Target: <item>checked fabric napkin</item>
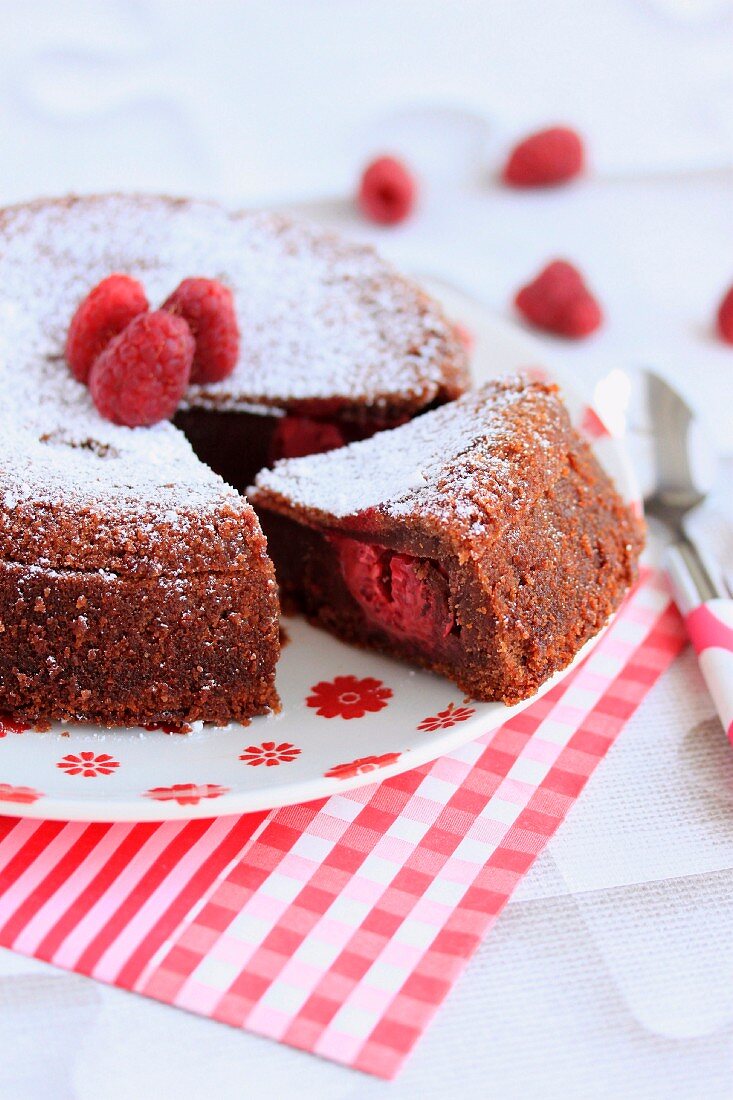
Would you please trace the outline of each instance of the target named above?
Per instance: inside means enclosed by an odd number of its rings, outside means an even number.
[[[584,663],[553,690],[498,729],[430,764],[377,784],[313,803],[238,817],[164,823],[92,824],[0,818],[0,945],[91,977],[274,1039],[387,1079],[394,1076],[515,888],[570,809],[592,773],[642,699],[685,642],[680,620],[660,575],[648,570],[610,628]]]

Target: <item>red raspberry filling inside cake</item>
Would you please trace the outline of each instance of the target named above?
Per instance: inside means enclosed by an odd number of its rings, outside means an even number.
[[[338,555],[341,572],[349,592],[358,603],[366,617],[388,633],[421,644],[428,653],[452,632],[458,630],[452,610],[445,572],[436,562],[401,553],[395,553],[387,548],[341,536],[331,536],[330,540]]]
[[[280,419],[273,434],[271,459],[302,457],[311,454],[320,453],[343,446],[347,440],[343,427],[328,421],[320,421],[304,417],[288,416]]]

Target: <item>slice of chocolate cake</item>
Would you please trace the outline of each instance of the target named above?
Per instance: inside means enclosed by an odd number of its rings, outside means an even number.
[[[283,593],[313,621],[347,641],[377,649],[448,676],[473,698],[514,703],[532,694],[555,671],[564,667],[618,606],[634,578],[642,540],[641,528],[586,444],[574,429],[554,387],[514,378],[494,382],[408,424],[330,453],[280,462],[259,476],[250,496],[260,512]]]

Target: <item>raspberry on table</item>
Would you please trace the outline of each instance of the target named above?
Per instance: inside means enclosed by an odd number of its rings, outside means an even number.
[[[240,336],[232,291],[218,280],[197,277],[184,279],[164,303],[162,309],[185,320],[195,338],[195,351],[191,376],[191,383],[208,383],[220,381],[232,373],[238,360]]]
[[[721,339],[729,344],[733,344],[733,285],[724,296],[718,308],[717,315],[717,325],[718,333]]]
[[[195,347],[194,338],[187,324],[182,318],[162,310],[141,314],[134,318],[123,332],[114,337],[94,362],[89,377],[91,396],[100,414],[114,423],[133,427],[149,425],[171,417],[176,410],[189,382]]]
[[[582,137],[575,131],[566,127],[554,127],[529,135],[513,149],[502,171],[503,182],[514,187],[530,187],[554,185],[568,181],[580,175],[584,167],[584,147]]]
[[[149,304],[142,286],[137,280],[125,274],[116,273],[105,278],[82,300],[73,316],[68,332],[64,356],[74,376],[79,382],[87,383],[92,363],[113,337],[120,333],[134,317],[148,310]]]
[[[598,328],[602,321],[602,311],[597,301],[585,283],[581,274],[573,265],[566,261],[556,260],[548,265],[534,280],[519,290],[515,298],[515,305],[525,318],[534,326],[562,336],[577,338],[585,337]]]
[[[416,181],[407,167],[394,157],[384,156],[375,160],[367,166],[361,178],[358,194],[358,204],[363,214],[371,220],[384,225],[395,225],[406,219],[414,207],[417,193]]]

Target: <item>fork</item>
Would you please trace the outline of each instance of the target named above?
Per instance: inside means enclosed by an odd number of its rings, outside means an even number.
[[[703,503],[707,495],[700,487],[694,476],[689,442],[691,430],[698,426],[691,408],[674,388],[655,372],[646,369],[642,373],[645,384],[648,412],[651,422],[655,477],[653,486],[645,499],[646,511],[666,524],[677,540],[666,552],[665,562],[672,584],[677,604],[684,619],[688,634],[698,657],[700,669],[729,739],[733,744],[733,596],[726,579],[718,580],[696,545],[686,534],[685,521],[691,511]]]

